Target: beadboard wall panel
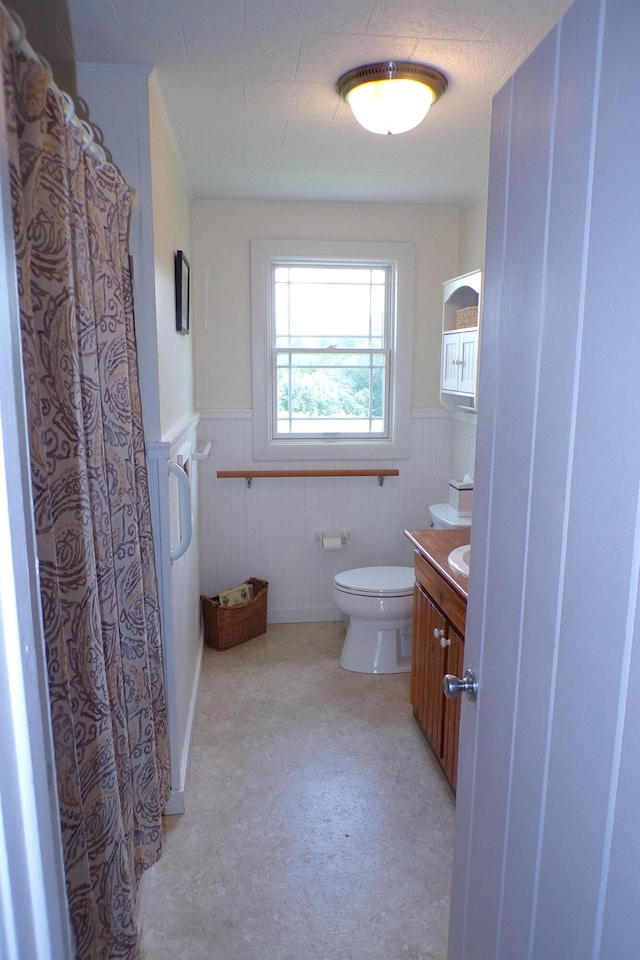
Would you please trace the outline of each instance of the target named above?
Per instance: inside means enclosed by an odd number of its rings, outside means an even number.
[[[332,601],[332,585],[336,572],[354,567],[382,564],[412,565],[412,549],[403,532],[407,528],[418,529],[429,525],[428,505],[447,499],[451,462],[451,420],[445,410],[419,410],[412,417],[411,459],[385,462],[381,466],[399,468],[400,477],[387,477],[380,488],[376,478],[268,478],[254,480],[249,490],[243,479],[217,479],[216,471],[249,468],[252,464],[252,423],[250,411],[202,412],[198,439],[213,440],[211,457],[199,465],[202,590],[210,596],[251,576],[269,580],[268,618],[270,622],[293,622],[341,619]],[[350,536],[342,551],[324,552],[315,533],[336,536],[343,532]],[[327,462],[303,463],[295,461],[278,464],[278,469],[327,468],[333,465]],[[360,462],[340,463],[341,467],[358,469]]]

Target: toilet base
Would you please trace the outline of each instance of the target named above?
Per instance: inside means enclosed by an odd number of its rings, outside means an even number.
[[[411,668],[411,648],[412,618],[393,622],[393,626],[389,625],[385,628],[379,620],[365,620],[352,617],[348,620],[347,631],[339,663],[345,670],[371,674],[407,673]]]

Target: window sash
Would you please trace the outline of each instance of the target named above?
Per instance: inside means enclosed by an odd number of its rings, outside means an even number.
[[[339,348],[345,348],[359,342],[363,349],[387,348],[390,344],[395,299],[394,282],[395,272],[393,264],[355,260],[333,261],[291,260],[271,261],[271,344],[275,347],[325,348],[332,344]],[[341,315],[341,310],[354,313],[353,327],[349,328],[349,320]],[[305,299],[311,295],[313,305],[311,312],[305,309]],[[313,313],[316,329],[309,329],[308,312]],[[297,280],[307,271],[313,274],[313,279]],[[332,297],[339,290],[337,302]],[[344,276],[344,281],[337,280],[338,276]],[[308,292],[315,289],[315,296]]]
[[[339,460],[363,460],[407,458],[411,443],[411,406],[412,356],[411,349],[414,313],[415,265],[415,244],[410,242],[270,239],[251,239],[251,299],[253,456],[256,461],[315,460],[328,457]],[[273,268],[282,264],[308,265],[323,264],[333,267],[341,264],[370,265],[378,269],[389,268],[389,297],[393,314],[388,333],[388,437],[369,434],[360,439],[347,433],[338,438],[316,434],[299,442],[275,437],[272,379],[273,322],[274,318]],[[324,340],[322,347],[330,346],[334,340]],[[319,340],[312,344],[317,349]],[[338,341],[335,346],[346,346]]]
[[[390,424],[390,349],[348,349],[328,348],[324,350],[275,347],[272,351],[271,380],[272,386],[271,396],[272,402],[271,420],[272,424],[272,439],[293,442],[306,439],[384,440],[389,438]],[[367,413],[342,416],[330,413],[310,416],[292,409],[296,405],[291,402],[295,388],[295,372],[302,373],[305,369],[326,372],[356,370],[361,373],[369,372],[369,398]],[[288,410],[280,410],[279,398],[282,382],[287,384],[289,401]],[[379,378],[378,389],[381,394],[382,411],[374,410],[376,381]],[[359,358],[364,362],[352,364],[340,364],[340,358]],[[305,429],[312,422],[318,429]],[[359,430],[365,423],[369,426]]]
[[[357,259],[335,261],[288,259],[271,261],[271,314],[270,333],[272,357],[271,372],[271,439],[292,442],[308,439],[386,440],[390,437],[391,371],[390,343],[395,322],[395,264]],[[360,374],[365,370],[369,370],[368,409],[344,415],[345,411],[309,414],[295,409],[296,384],[300,391],[304,367],[310,372],[323,372],[326,390],[328,380],[335,379],[336,390],[340,389],[340,371],[357,369]],[[358,289],[359,311],[351,329],[342,318],[336,324],[336,310],[314,318],[314,329],[306,331],[291,311],[296,306],[297,286],[333,288]],[[280,409],[281,390],[287,391],[288,403],[285,409]],[[361,394],[358,401],[347,399],[346,409],[363,405]],[[326,398],[318,397],[315,404],[321,408],[332,406]],[[361,313],[363,291],[368,291],[368,303]],[[343,362],[356,357],[363,361],[350,364]]]

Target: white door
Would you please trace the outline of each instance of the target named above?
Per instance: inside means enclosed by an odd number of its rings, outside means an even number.
[[[640,956],[636,923],[640,900],[640,622],[638,603],[640,556],[640,128],[640,4],[626,0],[579,0],[497,97],[494,104],[471,567],[465,665],[478,672],[478,701],[463,701],[449,960],[626,960]]]

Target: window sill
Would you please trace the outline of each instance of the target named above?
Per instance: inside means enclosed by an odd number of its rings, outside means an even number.
[[[257,461],[284,461],[363,460],[374,460],[407,459],[409,455],[409,444],[390,440],[364,440],[358,441],[326,440],[320,441],[307,440],[283,441],[272,441],[260,450],[254,450],[253,458]]]

